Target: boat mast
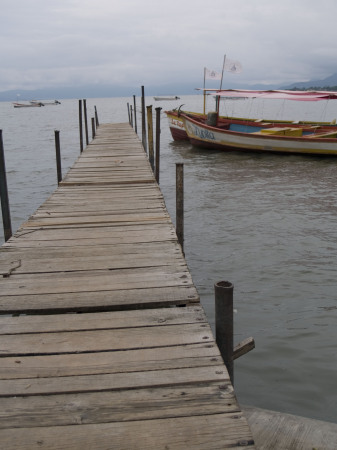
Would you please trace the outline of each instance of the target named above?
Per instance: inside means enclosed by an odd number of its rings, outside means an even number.
[[[226,53],[224,56],[222,71],[220,85],[220,92],[222,88],[223,77],[225,65],[226,57]],[[219,117],[220,105],[220,96],[217,96],[216,103],[216,109]]]
[[[203,86],[204,100],[203,109],[203,113],[205,116],[206,106],[206,93],[205,88],[206,72],[206,67],[204,67],[204,79]]]
[[[224,72],[226,57],[226,53],[224,56],[222,71],[221,78],[220,87],[220,91],[222,88],[223,76]]]

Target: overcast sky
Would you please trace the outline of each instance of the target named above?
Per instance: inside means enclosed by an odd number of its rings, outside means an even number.
[[[314,79],[322,79],[337,72],[337,0],[331,0],[155,0],[1,0],[0,30],[1,40],[0,91],[15,89],[29,89],[99,83],[106,84],[154,86],[174,82],[190,82],[193,87],[202,86],[204,67],[221,72],[224,55],[242,64],[242,74],[225,73],[224,86],[232,81],[250,84],[262,83],[283,84]]]

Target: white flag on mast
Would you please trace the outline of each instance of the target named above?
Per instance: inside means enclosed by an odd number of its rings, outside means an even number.
[[[205,79],[221,80],[221,76],[222,77],[221,73],[217,72],[213,70],[211,70],[207,68],[205,68]]]
[[[237,74],[242,72],[242,67],[240,62],[228,59],[228,58],[225,59],[224,68],[225,70],[231,73],[235,73]]]

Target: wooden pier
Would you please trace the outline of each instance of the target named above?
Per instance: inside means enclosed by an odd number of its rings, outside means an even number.
[[[161,193],[139,139],[129,124],[108,124],[99,126],[95,139],[88,145],[54,193],[2,247],[0,253],[0,406],[0,447],[7,450],[38,449],[124,450],[195,449],[254,448],[254,442],[246,419],[243,415],[199,299]]]

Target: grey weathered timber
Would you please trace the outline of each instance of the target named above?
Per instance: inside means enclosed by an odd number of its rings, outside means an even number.
[[[256,442],[257,449],[262,450],[276,449],[281,450],[335,450],[337,447],[337,424],[283,413],[249,406],[244,406],[243,409],[250,425]]]
[[[5,163],[4,149],[3,142],[2,134],[2,130],[0,130],[0,196],[2,215],[4,233],[5,241],[7,241],[12,235],[12,231],[10,211],[9,201],[8,194],[7,179]]]
[[[243,447],[254,449],[254,443],[250,429],[238,403],[225,366],[207,320],[162,195],[140,140],[129,124],[100,125],[95,138],[84,150],[51,197],[37,210],[0,249],[0,447],[9,450],[38,449],[128,449],[217,449]]]

